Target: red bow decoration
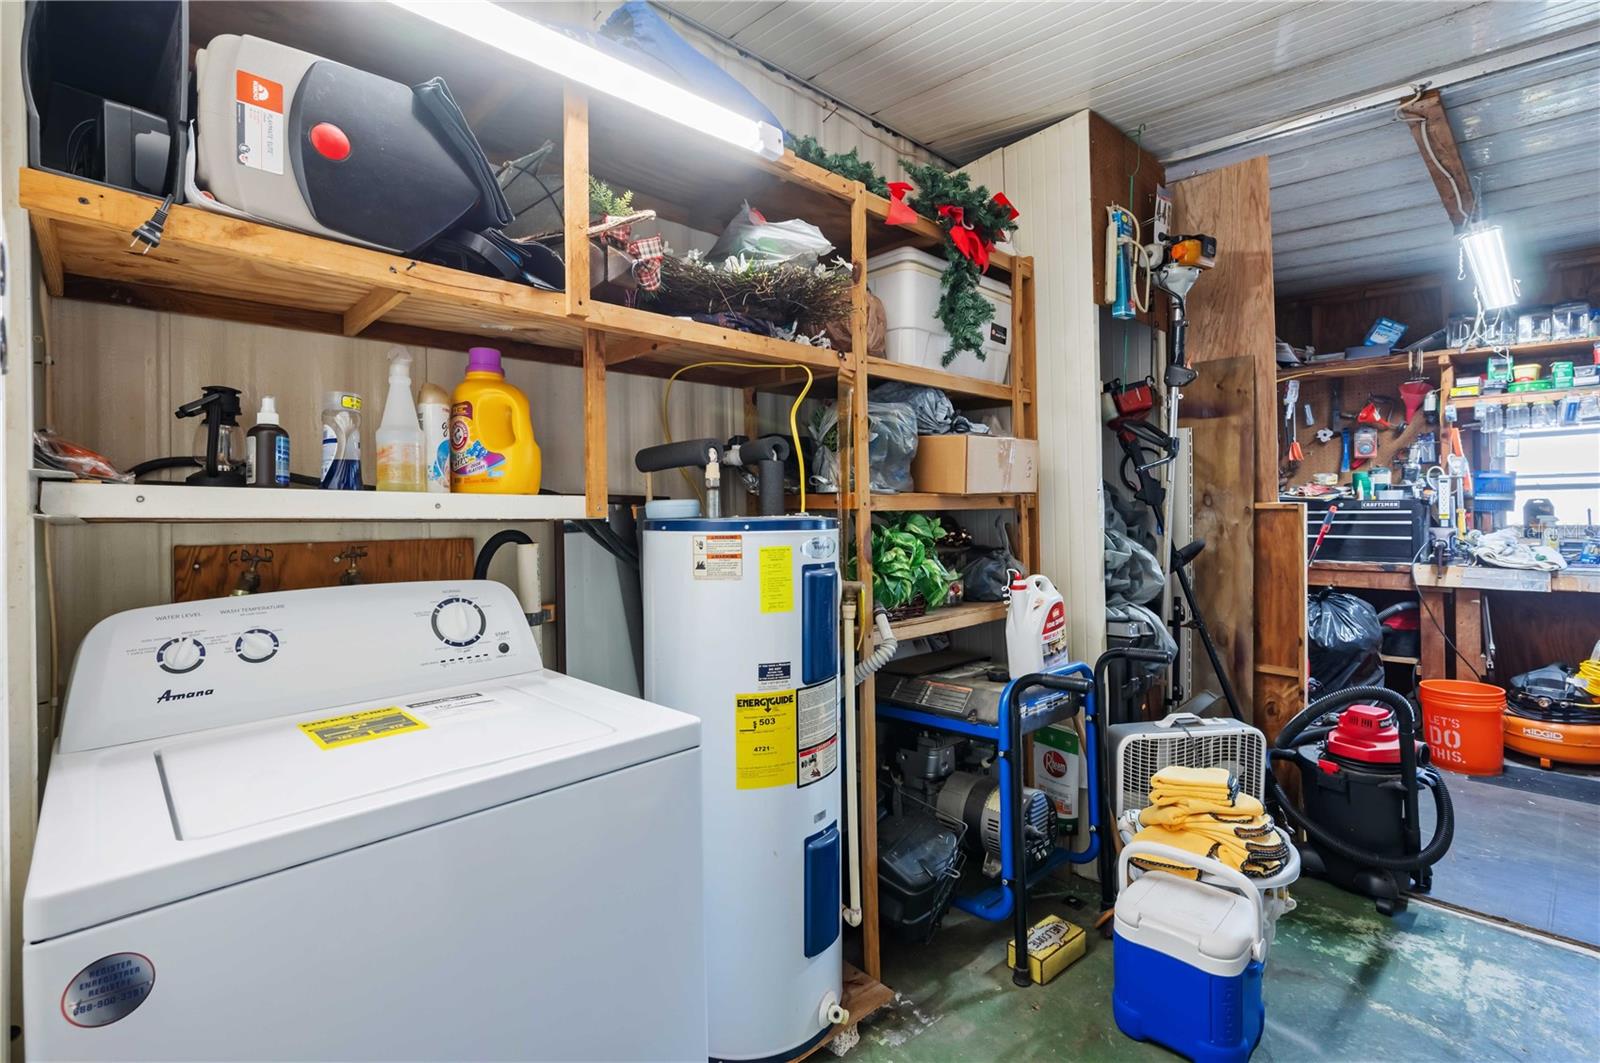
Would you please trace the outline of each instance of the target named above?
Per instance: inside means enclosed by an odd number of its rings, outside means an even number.
[[[998,193],[993,196],[992,201],[996,206],[1004,209],[1007,213],[1008,220],[1014,220],[1020,216],[1018,211],[1014,207],[1004,193]]]
[[[982,271],[987,269],[992,242],[979,235],[975,228],[964,221],[964,209],[956,206],[945,204],[938,207],[938,214],[949,225],[949,235],[952,243],[960,253],[974,263]]]
[[[905,202],[905,195],[914,187],[909,182],[888,182],[890,203],[885,220],[886,225],[907,225],[916,223],[917,215]]]

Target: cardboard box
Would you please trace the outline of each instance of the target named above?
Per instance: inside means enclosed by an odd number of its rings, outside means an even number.
[[[1086,935],[1084,929],[1051,914],[1030,928],[1027,939],[1030,976],[1036,984],[1045,985],[1070,964],[1084,955],[1086,950]],[[1015,941],[1008,941],[1007,954],[1008,965],[1015,969]]]
[[[912,476],[916,492],[964,494],[1004,493],[1036,493],[1038,489],[1038,441],[1004,437],[958,434],[918,436],[918,448],[912,463]]]

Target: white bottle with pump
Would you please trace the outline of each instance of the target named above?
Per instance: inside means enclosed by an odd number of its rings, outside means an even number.
[[[376,433],[377,451],[377,489],[384,491],[423,491],[426,487],[423,452],[424,439],[413,397],[410,370],[413,356],[403,348],[395,347],[390,354],[389,388],[382,418]]]
[[[1068,662],[1068,632],[1063,598],[1047,577],[1038,574],[1026,576],[1012,569],[1012,581],[1008,589],[1007,602],[1006,637],[1009,674],[1014,679],[1032,673],[1052,669]]]

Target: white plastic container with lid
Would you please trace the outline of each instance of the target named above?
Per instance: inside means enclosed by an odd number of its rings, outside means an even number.
[[[451,456],[449,435],[450,399],[449,393],[437,385],[426,383],[421,388],[418,400],[418,412],[423,434],[423,457],[425,468],[427,492],[448,493],[451,488]]]
[[[901,247],[868,259],[868,288],[883,301],[887,325],[887,357],[889,361],[926,366],[997,383],[1007,382],[1011,348],[1011,295],[1009,287],[991,276],[979,280],[979,292],[995,306],[995,316],[985,327],[983,360],[971,351],[961,351],[948,366],[942,363],[950,341],[937,316],[945,262],[914,247]]]

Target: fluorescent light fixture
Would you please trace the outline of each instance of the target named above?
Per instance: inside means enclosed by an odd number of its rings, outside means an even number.
[[[783,155],[781,132],[773,125],[746,117],[629,64],[550,27],[518,15],[485,0],[389,0],[396,6],[568,79],[610,95],[725,142],[775,160]]]
[[[1513,306],[1518,298],[1517,284],[1511,273],[1500,226],[1479,223],[1472,226],[1458,238],[1473,274],[1478,298],[1484,310],[1495,310]]]

